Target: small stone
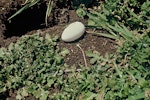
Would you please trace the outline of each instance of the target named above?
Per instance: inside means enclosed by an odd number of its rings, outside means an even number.
[[[83,23],[77,21],[77,22],[72,23],[67,27],[65,28],[61,36],[62,40],[66,42],[71,42],[76,40],[80,38],[85,32],[85,27]]]

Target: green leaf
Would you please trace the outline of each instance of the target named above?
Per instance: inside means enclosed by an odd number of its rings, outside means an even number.
[[[42,90],[41,93],[41,97],[38,99],[43,100],[47,100],[47,99],[49,95],[49,91],[46,91]]]
[[[120,38],[117,36],[111,35],[113,34],[101,33],[93,33],[104,37],[105,37],[116,40]]]
[[[47,21],[49,16],[50,16],[52,10],[53,0],[49,0],[49,1],[46,13],[45,19],[46,27],[48,25]]]
[[[135,100],[144,99],[145,97],[145,93],[143,92],[141,93],[139,93],[139,94],[128,97],[127,100]]]
[[[22,100],[22,96],[19,94],[17,94],[16,99],[18,100]]]
[[[76,11],[76,12],[78,15],[78,16],[83,18],[86,14],[86,12],[87,11],[83,10],[83,8],[78,8]]]
[[[53,85],[55,81],[55,79],[48,79],[47,82],[48,80],[47,85],[47,86],[51,87],[52,83]]]
[[[62,52],[61,50],[61,55],[63,56],[67,56],[65,55],[69,54],[69,50],[65,48],[63,48]]]
[[[81,100],[91,100],[97,97],[97,94],[96,94],[92,92],[88,92],[84,94],[84,98]]]

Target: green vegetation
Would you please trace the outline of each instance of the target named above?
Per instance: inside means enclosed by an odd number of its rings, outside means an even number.
[[[150,99],[150,56],[149,52],[150,50],[150,40],[148,34],[145,35],[138,40],[133,43],[129,42],[125,42],[122,47],[120,47],[116,53],[111,55],[107,55],[104,57],[97,53],[93,53],[92,51],[87,51],[85,54],[91,58],[90,63],[94,66],[89,66],[88,68],[81,66],[80,70],[69,66],[64,66],[63,61],[63,57],[69,52],[65,49],[60,51],[56,44],[57,37],[51,37],[48,35],[46,35],[45,39],[35,34],[35,35],[23,37],[16,43],[9,46],[8,50],[4,48],[0,48],[0,64],[1,62],[0,71],[0,93],[4,92],[7,90],[13,89],[17,91],[17,99],[22,99],[22,98],[31,94],[40,99],[41,100],[46,100],[47,98],[56,99],[70,100],[75,99],[88,100],[101,98],[106,100],[115,99],[125,99],[129,100],[146,99]],[[53,92],[50,94],[51,90]]]
[[[26,0],[24,4],[22,5],[25,5],[14,14],[10,17],[7,19],[10,20],[11,19],[25,10],[33,6],[39,2],[41,0]]]
[[[41,1],[42,0],[26,0],[24,4],[22,5],[25,5],[14,14],[7,19],[9,20],[21,13],[25,10],[35,5]],[[48,1],[47,9],[45,17],[45,22],[47,26],[47,18],[49,17],[52,10],[53,2],[53,0],[46,0],[47,3]]]
[[[17,95],[16,99],[21,99],[31,94],[36,98],[38,98],[41,100],[45,100],[48,98],[55,100],[121,100],[149,100],[150,98],[150,34],[149,28],[150,24],[150,1],[148,0],[143,1],[137,0],[108,0],[101,3],[101,5],[97,7],[95,11],[93,10],[88,10],[83,6],[77,7],[77,12],[81,17],[85,16],[89,16],[88,23],[88,27],[90,27],[107,31],[109,34],[100,33],[100,35],[115,39],[118,41],[123,41],[118,47],[116,53],[112,54],[107,54],[104,56],[96,52],[90,51],[86,51],[86,56],[91,58],[90,62],[91,66],[86,67],[82,66],[79,68],[68,66],[64,64],[63,60],[65,56],[68,52],[66,49],[61,50],[57,45],[57,41],[59,40],[57,36],[49,36],[47,33],[45,37],[42,37],[38,34],[27,36],[22,37],[17,43],[13,43],[7,48],[1,48],[0,51],[0,97],[2,97],[2,93],[12,89],[16,90]]]
[[[66,2],[71,2],[74,7],[76,7],[80,5],[81,4],[85,4],[87,6],[91,3],[92,3],[93,0],[87,0],[89,1],[85,0],[74,0],[70,1],[66,0],[46,0],[45,1],[47,4],[47,8],[45,18],[46,27],[48,23],[47,22],[48,16],[49,18],[53,7],[53,4],[54,2],[60,4],[58,3],[62,4],[66,4],[65,5],[68,3]],[[28,9],[33,6],[36,5],[36,4],[41,2],[45,0],[28,0],[27,0],[23,3],[25,4],[21,4],[24,6],[22,8],[18,10],[18,11],[8,18],[8,20],[9,20],[21,13],[25,10]],[[68,6],[70,6],[70,5],[66,5]]]
[[[88,22],[88,27],[93,27],[97,29],[101,29],[106,30],[106,31],[111,34],[99,33],[94,33],[100,35],[114,39],[120,39],[120,37],[128,41],[134,41],[135,39],[134,33],[135,34],[139,33],[144,33],[150,31],[150,1],[148,0],[141,1],[139,0],[108,0],[104,2],[101,2],[99,6],[98,7],[94,7],[95,9],[86,10],[88,9],[83,6],[80,6],[78,10],[77,8],[77,13],[78,13],[80,17],[87,16],[89,17]]]
[[[18,89],[18,93],[17,98],[21,100],[21,95],[23,96],[27,96],[29,92],[30,93],[33,94],[36,98],[40,98],[41,100],[46,99],[49,93],[48,90],[51,85],[57,80],[57,76],[59,76],[62,74],[59,70],[63,68],[63,54],[64,56],[66,51],[64,48],[63,52],[60,52],[59,48],[56,47],[56,42],[59,38],[56,36],[51,38],[48,34],[44,37],[46,38],[40,37],[41,36],[34,34],[36,35],[22,37],[16,44],[12,43],[8,48],[8,50],[4,48],[1,48],[0,51],[0,91],[1,93],[9,89]]]
[[[150,40],[148,35],[145,35],[137,41],[133,43],[129,42],[125,42],[121,48],[119,48],[115,55],[109,56],[111,55],[104,57],[104,58],[97,54],[94,54],[88,53],[89,56],[92,57],[91,62],[93,65],[96,61],[96,66],[93,66],[99,68],[95,70],[99,72],[99,81],[100,81],[98,85],[100,86],[99,88],[100,90],[99,91],[104,93],[105,94],[104,99],[107,100],[125,99],[129,100],[133,100],[150,99],[149,92],[150,94],[150,76],[149,78],[150,72],[150,67],[149,69],[150,63],[150,53],[149,55],[150,47]],[[148,94],[148,95],[146,94],[147,92]]]

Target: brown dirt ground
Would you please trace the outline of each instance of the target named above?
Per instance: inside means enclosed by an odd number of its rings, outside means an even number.
[[[7,18],[20,8],[22,3],[24,2],[20,2],[20,0],[12,0],[14,1],[8,0],[1,0],[0,3],[0,47],[6,47],[6,49],[11,42],[15,42],[21,37],[19,36],[33,34],[38,32],[42,34],[48,33],[51,34],[56,34],[60,36],[64,29],[66,25],[67,25],[72,22],[76,21],[80,21],[84,23],[85,24],[87,24],[87,21],[88,20],[79,18],[74,10],[67,10],[69,9],[65,8],[65,13],[61,14],[60,14],[63,10],[64,12],[64,8],[59,8],[55,7],[55,10],[53,10],[51,17],[49,20],[49,27],[47,27],[43,26],[44,20],[44,18],[45,14],[40,16],[43,20],[38,23],[38,17],[35,21],[34,19],[36,15],[30,15],[30,14],[34,12],[27,13],[29,12],[26,12],[26,13],[22,15],[17,15],[21,17],[17,17],[11,20],[11,22],[6,20],[8,19]],[[83,50],[84,51],[91,50],[96,51],[103,55],[104,55],[107,53],[111,53],[115,52],[115,46],[114,48],[115,43],[116,42],[112,40],[107,38],[96,36],[98,35],[91,34],[86,32],[85,35],[76,41],[71,43],[66,43],[61,40],[59,41],[58,46],[61,48],[66,48],[68,49],[70,53],[65,57],[65,64],[66,62],[69,66],[76,65],[77,67],[81,64],[84,65],[84,63],[83,54],[77,45],[78,43]],[[26,27],[31,24],[34,23],[34,22],[36,23],[32,25],[35,26],[36,24],[36,27],[32,28],[32,26],[26,30],[25,31],[22,27]],[[10,98],[4,97],[8,100],[13,100],[14,96],[12,94]],[[86,57],[87,62],[88,66],[90,66],[88,57]],[[31,17],[22,17],[27,14],[29,14],[29,16]],[[86,29],[86,31],[93,31],[90,29]],[[21,31],[23,33],[16,33],[18,32],[17,30]],[[29,9],[31,10],[35,8],[33,6],[33,8]],[[28,22],[29,23],[25,23],[28,20],[30,21]],[[23,23],[27,24],[26,25],[26,26],[23,25]],[[20,20],[24,19],[24,21],[23,22]],[[35,7],[36,8],[40,7],[42,6],[37,6],[39,7]],[[44,8],[40,10],[43,11],[41,10],[46,9]],[[32,23],[30,22],[31,21],[34,20]],[[19,21],[16,19],[20,19]],[[14,30],[12,29],[17,28]],[[23,30],[18,30],[21,29]]]

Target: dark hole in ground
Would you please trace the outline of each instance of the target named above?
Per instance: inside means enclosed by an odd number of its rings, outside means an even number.
[[[2,100],[6,100],[6,99],[9,95],[9,91],[5,91],[7,92],[0,93],[0,99]]]
[[[21,36],[28,32],[29,31],[34,30],[41,29],[45,27],[44,22],[45,24],[45,20],[46,10],[47,9],[46,2],[45,4],[37,5],[30,8],[26,10],[25,10],[21,13],[13,18],[12,18],[10,22],[9,21],[5,21],[5,23],[4,23],[6,26],[6,30],[4,34],[4,35],[6,38],[14,36]],[[10,13],[12,16],[11,12]]]

